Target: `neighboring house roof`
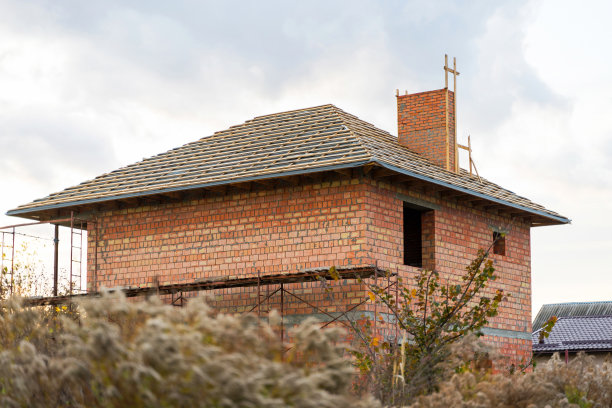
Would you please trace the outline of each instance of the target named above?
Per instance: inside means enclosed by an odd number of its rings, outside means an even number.
[[[30,217],[41,211],[149,195],[316,172],[357,167],[374,164],[396,172],[544,217],[549,224],[569,223],[569,219],[559,214],[486,180],[471,176],[463,170],[458,174],[444,170],[399,144],[396,137],[332,105],[324,105],[316,107],[257,117],[244,123],[131,165],[119,169],[11,210],[6,214]]]
[[[539,343],[539,336],[541,328],[532,334],[533,353],[549,353],[567,350],[571,352],[586,351],[612,351],[612,316],[582,316],[562,317],[558,319],[551,332],[548,338],[543,339],[543,343]]]
[[[539,329],[553,316],[559,317],[584,316],[612,316],[612,301],[601,301],[597,302],[576,302],[549,304],[543,305],[539,311],[533,322],[532,328],[534,332]]]

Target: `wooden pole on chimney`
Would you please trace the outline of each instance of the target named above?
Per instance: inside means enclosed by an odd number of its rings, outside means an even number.
[[[445,63],[444,67],[445,75],[445,135],[446,137],[445,142],[446,164],[446,170],[450,170],[450,163],[449,140],[449,96],[448,91],[449,93],[448,86],[448,56],[449,55],[445,54]]]
[[[472,169],[473,165],[472,157],[471,152],[472,154],[471,143],[471,135],[468,135],[468,146],[469,158],[470,176],[472,175]]]
[[[454,133],[453,137],[454,143],[454,168],[455,174],[459,172],[457,138],[457,123],[458,119],[457,110],[457,74],[456,59],[457,58],[453,57],[453,69],[454,91],[454,99],[453,97],[454,105]]]
[[[457,76],[461,74],[456,70],[456,57],[453,58],[453,68],[451,69],[448,65],[448,55],[445,53],[445,63],[444,67],[445,75],[445,119],[446,141],[446,168],[449,172],[451,170],[450,159],[450,142],[449,119],[449,100],[448,77],[449,72],[453,73],[454,93],[454,98],[453,102],[454,112],[454,127],[453,131],[454,151],[455,158],[454,159],[453,172],[459,172],[458,157],[457,134],[457,94],[456,96],[457,88],[456,84],[457,80]]]

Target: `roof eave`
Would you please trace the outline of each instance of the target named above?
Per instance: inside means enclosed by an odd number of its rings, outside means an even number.
[[[382,162],[377,162],[377,164],[387,169],[434,184],[442,186],[453,190],[458,191],[504,205],[533,214],[538,215],[554,222],[550,225],[561,224],[565,224],[572,223],[570,219],[560,216],[555,216],[542,211],[532,209],[481,193],[449,183],[438,180],[416,173],[404,169]]]
[[[191,190],[229,184],[234,184],[258,180],[271,179],[296,175],[360,167],[370,164],[375,164],[395,172],[415,178],[453,190],[458,191],[539,216],[551,221],[550,225],[571,223],[570,219],[563,217],[558,217],[547,213],[522,206],[462,187],[413,172],[376,160],[363,161],[309,169],[303,169],[270,174],[266,175],[248,177],[187,186],[172,187],[163,189],[145,191],[133,193],[61,203],[28,208],[9,210],[5,215],[33,219],[37,219],[36,214],[44,211],[62,209],[79,206],[147,196],[172,192]]]
[[[592,349],[584,348],[566,348],[562,347],[553,349],[540,350],[536,347],[532,346],[532,350],[534,354],[542,355],[543,354],[552,354],[560,352],[577,353],[581,352],[590,353],[596,353],[600,352],[607,353],[612,353],[612,348],[596,348]]]
[[[246,177],[234,179],[194,185],[173,187],[161,189],[144,191],[126,194],[97,198],[45,205],[39,207],[19,208],[7,211],[5,215],[12,216],[16,216],[24,218],[31,218],[36,214],[44,211],[60,209],[64,209],[77,206],[101,203],[131,198],[143,197],[158,194],[183,191],[192,190],[229,184],[235,184],[253,181],[278,178],[291,176],[305,174],[361,167],[371,163],[371,160],[352,163],[346,163],[338,165],[324,166],[317,168],[289,171],[258,176]]]

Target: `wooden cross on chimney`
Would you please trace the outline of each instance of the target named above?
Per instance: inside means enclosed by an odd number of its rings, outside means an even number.
[[[444,67],[445,75],[445,118],[446,140],[446,169],[451,171],[450,154],[449,108],[448,72],[453,73],[453,83],[454,87],[453,92],[453,100],[454,124],[453,135],[454,157],[455,157],[453,170],[456,174],[459,172],[457,138],[456,132],[457,126],[457,89],[456,85],[457,81],[457,76],[461,74],[456,69],[456,58],[453,57],[453,68],[451,69],[448,65],[448,55],[445,53],[445,63]]]

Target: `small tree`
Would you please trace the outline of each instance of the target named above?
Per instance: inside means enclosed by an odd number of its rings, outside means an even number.
[[[361,345],[353,352],[362,375],[359,386],[364,390],[370,391],[385,404],[395,404],[408,401],[417,395],[433,392],[447,373],[466,368],[468,363],[448,360],[451,345],[471,333],[478,335],[490,318],[497,315],[499,304],[507,297],[502,290],[498,290],[491,296],[485,296],[484,291],[489,281],[496,279],[492,262],[488,257],[489,250],[479,250],[476,257],[467,268],[459,283],[441,281],[439,272],[422,270],[415,278],[415,286],[404,285],[398,276],[398,301],[383,287],[366,283],[371,300],[388,307],[393,323],[398,325],[403,335],[382,341],[380,335],[372,330],[372,323],[368,321],[361,325],[350,323]],[[478,356],[482,349],[471,354]]]

